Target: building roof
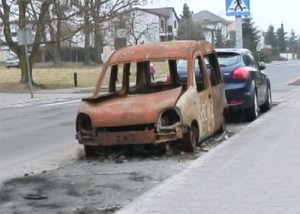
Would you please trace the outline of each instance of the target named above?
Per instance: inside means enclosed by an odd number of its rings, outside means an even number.
[[[223,18],[213,13],[206,10],[203,10],[193,15],[192,18],[195,21],[203,23],[218,23],[229,24],[230,22]]]
[[[161,8],[137,8],[140,10],[150,13],[161,16],[168,18],[170,17],[171,13],[174,13],[177,20],[179,20],[179,18],[176,13],[174,8],[172,7],[163,7]]]

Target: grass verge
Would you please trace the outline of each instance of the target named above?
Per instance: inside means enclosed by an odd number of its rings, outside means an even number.
[[[33,68],[33,78],[34,82],[38,84],[43,86],[42,89],[60,89],[71,88],[75,87],[74,82],[74,73],[77,73],[77,87],[94,87],[96,84],[100,73],[102,68],[101,66],[94,66],[70,65],[59,68],[48,66],[44,66],[40,65]],[[0,92],[28,92],[28,86],[20,84],[21,74],[21,70],[17,68],[12,68],[8,69],[4,67],[0,67]],[[158,78],[165,76],[168,69],[166,62],[155,62],[154,65],[156,69],[155,77]],[[133,83],[136,79],[136,71],[135,66],[132,66],[130,80]],[[104,85],[108,85],[109,71],[107,75],[106,74]],[[122,77],[121,74],[118,78],[120,84],[122,81]],[[34,90],[38,90],[42,88],[34,88]],[[119,69],[123,69],[121,65]]]

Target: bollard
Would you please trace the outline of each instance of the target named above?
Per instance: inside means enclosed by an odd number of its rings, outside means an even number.
[[[77,87],[77,72],[75,72],[74,75],[74,86]]]

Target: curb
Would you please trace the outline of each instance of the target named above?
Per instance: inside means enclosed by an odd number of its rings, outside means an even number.
[[[295,78],[294,78],[283,83],[281,84],[284,85],[292,85],[292,83],[293,83],[298,80],[300,80],[300,76],[299,76]],[[295,86],[296,86],[298,85],[293,85]],[[300,85],[300,84],[299,83],[299,85]]]

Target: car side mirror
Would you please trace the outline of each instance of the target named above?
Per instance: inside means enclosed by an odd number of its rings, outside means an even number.
[[[266,66],[264,62],[260,62],[259,64],[260,70],[265,70],[266,68]]]

